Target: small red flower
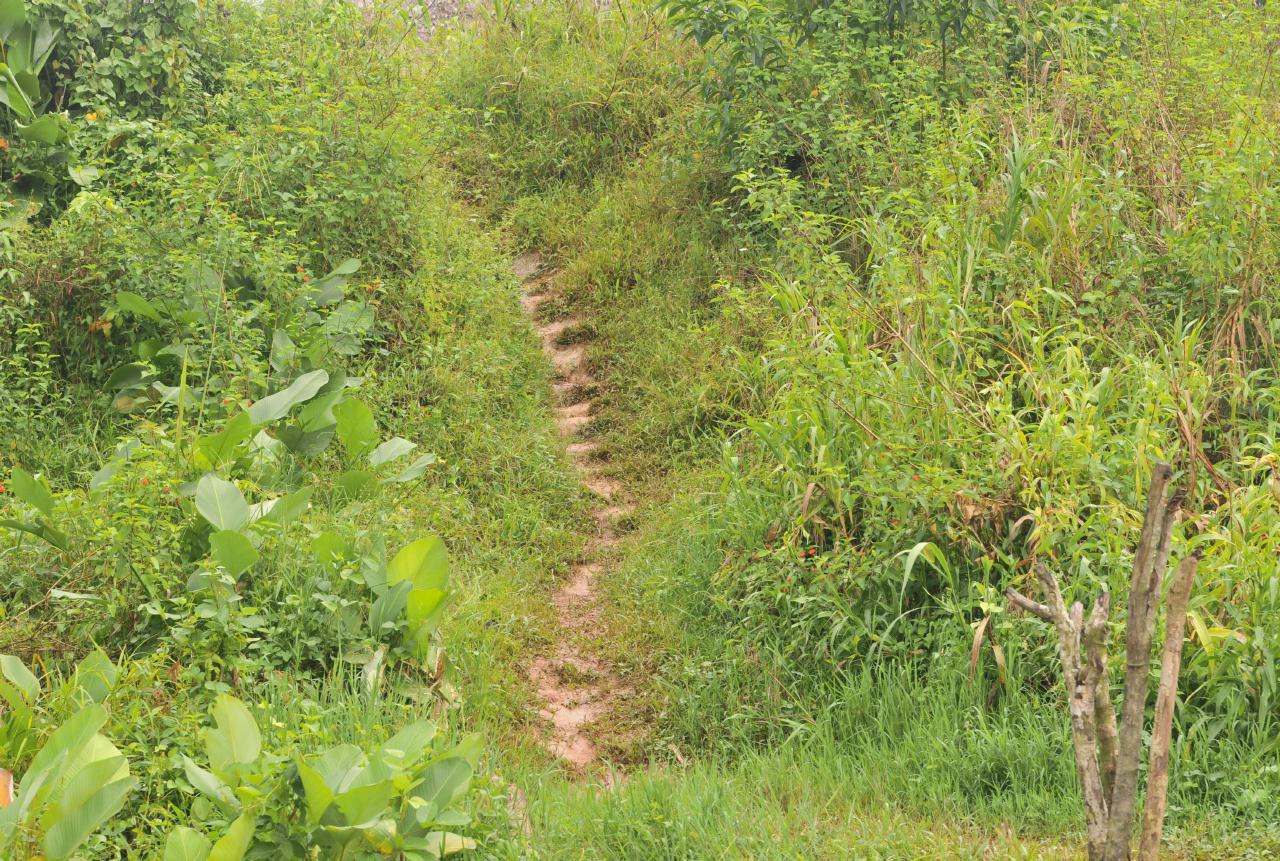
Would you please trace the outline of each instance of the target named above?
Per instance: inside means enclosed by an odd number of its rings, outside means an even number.
[[[145,486],[149,485],[149,481],[146,477],[141,479],[141,483],[144,487]]]
[[[310,280],[309,276],[304,276],[302,279],[304,283],[310,281]]]
[[[0,483],[0,493],[3,493],[7,492],[7,487],[4,483]]]

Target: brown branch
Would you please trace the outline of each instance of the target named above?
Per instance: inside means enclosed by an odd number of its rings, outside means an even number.
[[[1025,596],[1011,588],[1005,592],[1006,597],[1011,604],[1028,613],[1050,623],[1055,623],[1048,607]]]
[[[1108,861],[1125,861],[1129,855],[1142,745],[1142,731],[1148,687],[1154,616],[1153,575],[1160,566],[1161,557],[1167,561],[1172,524],[1166,492],[1173,471],[1167,463],[1158,463],[1153,473],[1139,545],[1136,550],[1132,574],[1126,625],[1126,654],[1124,692],[1118,735],[1115,776],[1108,807],[1110,812],[1104,858]]]
[[[1150,766],[1138,861],[1157,861],[1165,812],[1169,772],[1170,738],[1185,631],[1187,604],[1199,561],[1199,553],[1184,558],[1180,563],[1167,596],[1166,640],[1164,645],[1150,752]]]
[[[1059,650],[1071,721],[1073,746],[1085,809],[1090,861],[1100,861],[1107,834],[1107,802],[1103,794],[1097,759],[1097,745],[1094,718],[1094,685],[1081,665],[1081,637],[1084,626],[1082,604],[1076,603],[1068,610],[1065,605],[1057,579],[1045,565],[1037,562],[1034,569],[1048,602],[1043,608],[1058,631]]]
[[[1117,738],[1118,731],[1114,708],[1111,698],[1107,651],[1110,593],[1104,592],[1097,600],[1085,628],[1084,638],[1087,662],[1094,687],[1094,721],[1098,744],[1098,759],[1104,797],[1109,804],[1115,775]]]

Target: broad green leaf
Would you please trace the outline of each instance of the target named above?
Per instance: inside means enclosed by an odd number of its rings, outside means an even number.
[[[376,445],[378,438],[376,422],[371,409],[361,401],[349,398],[334,406],[333,411],[337,424],[337,435],[349,458],[358,458],[370,451]]]
[[[51,146],[58,144],[65,137],[66,130],[57,114],[44,114],[34,119],[27,125],[17,125],[17,136],[22,139]]]
[[[420,824],[426,824],[432,821],[465,793],[470,784],[473,772],[471,764],[461,757],[449,757],[434,763],[427,768],[420,783],[413,791],[412,796],[421,799],[422,804],[415,806],[415,816]]]
[[[402,483],[416,480],[424,474],[428,467],[436,463],[437,459],[434,454],[426,454],[415,459],[413,463],[400,472],[388,477],[384,481],[395,483]]]
[[[318,824],[323,815],[333,802],[334,793],[326,783],[323,776],[300,757],[295,760],[295,765],[302,785],[307,806],[307,820],[313,824]]]
[[[46,523],[33,524],[11,519],[2,519],[0,523],[0,527],[11,529],[33,535],[40,538],[56,548],[64,551],[68,550],[67,536]]]
[[[439,612],[444,605],[446,594],[443,590],[414,588],[410,593],[407,602],[407,617],[411,633],[418,641],[420,646],[425,646],[427,638],[439,625]]]
[[[189,783],[199,792],[217,803],[225,811],[233,811],[238,809],[238,803],[230,788],[224,782],[211,772],[202,768],[184,754],[182,758],[184,773]]]
[[[416,448],[416,444],[399,437],[394,437],[377,446],[369,455],[369,462],[371,466],[376,467],[402,456]]]
[[[390,780],[385,780],[373,784],[355,787],[334,796],[333,803],[343,815],[347,825],[357,827],[366,827],[382,817],[395,793],[394,783]]]
[[[61,781],[60,794],[55,803],[50,804],[41,818],[41,823],[47,831],[68,811],[73,811],[87,803],[90,798],[112,782],[128,778],[128,770],[126,758],[117,751],[113,754],[83,763]],[[69,763],[65,770],[70,773],[73,767]]]
[[[350,744],[343,744],[328,750],[311,760],[310,764],[321,777],[326,785],[335,793],[346,791],[363,771],[365,763],[364,753],[357,747]]]
[[[344,558],[350,554],[350,549],[344,539],[338,534],[334,532],[324,532],[311,541],[310,549],[313,555],[320,564],[328,564]]]
[[[211,712],[216,726],[206,730],[205,741],[211,770],[224,780],[234,783],[236,766],[248,764],[256,761],[261,752],[261,737],[255,720],[243,702],[227,694],[218,695]]]
[[[162,861],[206,861],[211,849],[212,844],[203,834],[187,826],[178,826],[170,834],[166,843]]]
[[[0,655],[0,673],[20,691],[28,702],[34,702],[39,695],[40,687],[37,677],[31,672],[19,658],[11,655]]]
[[[379,753],[387,761],[400,767],[406,767],[417,760],[428,747],[437,734],[437,727],[433,722],[423,720],[412,723],[402,729],[381,747]]]
[[[16,496],[36,508],[47,517],[52,516],[55,499],[42,478],[37,478],[19,467],[14,467],[11,480],[11,487]]]
[[[243,533],[232,530],[221,530],[210,535],[209,539],[213,557],[218,564],[224,568],[231,577],[237,578],[255,564],[259,557],[259,553]]]
[[[262,425],[279,419],[288,414],[291,409],[315,396],[330,378],[325,370],[316,370],[300,376],[285,389],[268,396],[254,403],[247,411],[255,425]]]
[[[97,167],[89,165],[82,165],[68,167],[68,176],[78,185],[82,187],[88,187],[92,185],[100,178],[101,172]]]
[[[8,41],[14,32],[28,21],[23,0],[0,0],[0,40]]]
[[[117,368],[109,377],[104,387],[107,391],[121,391],[141,387],[153,381],[155,377],[150,374],[147,366],[139,363],[128,363]]]
[[[283,524],[295,519],[307,510],[314,488],[308,487],[277,499],[274,503],[263,515],[263,519],[273,522]]]
[[[409,596],[413,589],[412,583],[408,581],[401,581],[386,589],[375,601],[370,609],[369,622],[372,635],[376,638],[382,637],[383,627],[389,623],[393,625],[401,620],[404,616]]]
[[[240,412],[226,422],[219,432],[198,438],[197,448],[206,459],[208,468],[217,468],[235,458],[240,447],[248,441],[253,433],[253,423],[247,412]]]
[[[336,415],[334,411],[344,394],[343,387],[331,385],[337,380],[332,378],[329,385],[299,411],[297,422],[300,429],[305,432],[313,432],[321,429],[334,427],[336,421]]]
[[[410,580],[417,588],[428,589],[446,589],[448,577],[448,560],[443,541],[435,536],[427,536],[412,543],[401,549],[388,565],[388,583],[392,584],[403,580]]]
[[[371,473],[364,470],[353,469],[343,472],[337,479],[335,483],[337,487],[347,499],[358,499],[376,485],[376,477]]]
[[[335,434],[336,426],[332,424],[317,430],[307,431],[296,425],[290,425],[279,430],[278,435],[279,439],[289,450],[302,457],[314,457],[320,454],[328,448]]]
[[[161,313],[150,302],[140,295],[129,291],[117,291],[115,301],[118,308],[137,317],[141,317],[158,322],[162,321]]]
[[[46,858],[50,861],[60,861],[67,858],[99,827],[123,806],[126,796],[137,784],[137,780],[131,776],[105,785],[74,808],[64,810],[58,820],[49,826],[43,842]]]
[[[235,530],[246,524],[249,518],[249,510],[248,505],[238,488],[232,483],[210,473],[202,477],[197,485],[194,497],[197,510],[216,530]]]
[[[75,671],[74,679],[77,686],[95,703],[102,703],[114,687],[118,676],[118,669],[106,654],[99,649],[95,649],[80,662]]]
[[[214,844],[206,857],[206,861],[241,861],[253,840],[256,816],[250,813],[243,813],[233,822],[226,833]]]
[[[297,354],[297,346],[283,329],[275,329],[273,333],[269,361],[272,369],[278,373],[283,373],[295,361]]]
[[[92,704],[81,709],[69,718],[50,735],[41,749],[32,760],[24,776],[22,783],[24,795],[30,799],[29,782],[46,780],[61,762],[77,757],[95,736],[107,719],[106,713],[100,705]]]

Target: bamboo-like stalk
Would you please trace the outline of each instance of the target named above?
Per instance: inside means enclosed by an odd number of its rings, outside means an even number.
[[[1187,606],[1199,559],[1198,553],[1181,560],[1168,593],[1166,630],[1150,751],[1150,765],[1138,861],[1157,861],[1166,806],[1169,771],[1170,738],[1185,631]]]

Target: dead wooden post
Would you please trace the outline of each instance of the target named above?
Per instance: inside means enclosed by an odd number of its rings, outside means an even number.
[[[1125,675],[1120,720],[1115,717],[1107,660],[1109,593],[1100,595],[1086,621],[1081,603],[1066,608],[1056,576],[1040,563],[1034,568],[1047,603],[1041,604],[1011,589],[1006,594],[1010,604],[1055,625],[1071,720],[1074,753],[1085,807],[1089,861],[1126,861],[1130,855],[1152,647],[1161,585],[1171,550],[1171,533],[1183,497],[1167,491],[1172,469],[1160,462],[1153,473],[1141,535],[1135,554],[1127,614]],[[1188,599],[1199,558],[1196,554],[1182,560],[1168,592],[1166,633],[1151,746],[1151,761],[1139,856],[1140,861],[1156,861],[1165,809],[1170,736]]]

